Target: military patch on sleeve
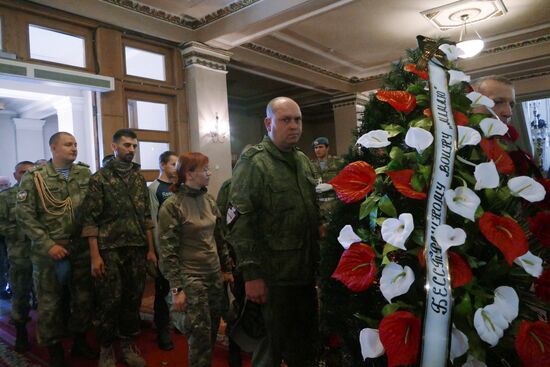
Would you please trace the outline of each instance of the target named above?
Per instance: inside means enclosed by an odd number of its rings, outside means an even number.
[[[239,213],[236,208],[231,205],[228,208],[226,215],[226,222],[228,226],[231,226],[237,219],[239,215]]]
[[[22,202],[26,200],[28,192],[24,190],[20,190],[22,191],[18,191],[17,196],[17,200],[20,202]]]

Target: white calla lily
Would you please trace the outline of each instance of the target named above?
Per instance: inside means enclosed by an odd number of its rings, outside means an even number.
[[[450,77],[449,80],[449,86],[456,85],[454,84],[458,84],[461,82],[470,82],[471,79],[470,76],[461,71],[455,70],[449,70],[448,72]]]
[[[447,57],[448,61],[453,61],[457,60],[458,57],[463,55],[463,51],[454,45],[448,44],[443,44],[439,46],[439,50],[440,50],[445,53],[446,57]]]
[[[471,103],[471,107],[479,107],[484,106],[492,109],[493,108],[495,104],[493,100],[486,96],[478,92],[473,91],[469,93],[465,96],[473,103]]]
[[[361,351],[363,359],[370,358],[376,358],[384,354],[385,350],[380,340],[379,333],[378,329],[365,328],[361,330],[359,338],[360,340]]]
[[[465,186],[461,186],[454,190],[450,189],[445,192],[445,197],[446,203],[449,209],[453,212],[465,218],[475,221],[475,213],[481,201],[479,197],[472,190]]]
[[[475,190],[479,190],[487,188],[495,188],[499,186],[499,175],[496,166],[493,161],[477,164],[473,175],[476,179]]]
[[[496,136],[494,135],[500,136],[505,135],[509,129],[507,125],[500,120],[496,118],[484,118],[480,123],[480,127],[486,137]]]
[[[472,355],[468,355],[468,357],[466,363],[461,366],[464,367],[486,367],[488,366],[484,363],[478,360],[474,357]]]
[[[362,241],[362,240],[353,230],[352,226],[350,225],[345,225],[341,230],[338,237],[338,240],[344,249],[348,249],[352,244],[357,243]]]
[[[509,180],[507,185],[510,190],[512,195],[517,197],[521,197],[526,200],[530,202],[537,202],[542,200],[545,198],[546,192],[544,186],[530,177],[526,176],[519,176],[513,178]]]
[[[481,134],[476,130],[472,128],[464,126],[458,126],[458,147],[459,149],[467,145],[476,145],[480,143],[481,139]]]
[[[390,134],[384,130],[373,130],[363,135],[357,140],[357,144],[359,144],[366,148],[379,148],[387,146],[392,143],[388,140]]]
[[[481,308],[477,309],[474,315],[474,326],[481,339],[493,347],[497,345],[499,339],[503,336],[504,330],[508,327],[508,323],[496,305],[492,304]]]
[[[469,349],[468,338],[465,334],[455,327],[455,325],[453,324],[451,336],[451,340],[450,357],[452,363],[455,359],[465,354]]]
[[[494,294],[495,294],[494,303],[498,308],[505,319],[510,323],[518,316],[519,304],[519,298],[515,290],[508,286],[501,286],[496,288]]]
[[[412,269],[408,266],[404,267],[394,262],[391,262],[384,267],[380,280],[380,289],[384,297],[391,303],[392,299],[403,294],[407,293],[415,279]]]
[[[528,250],[524,255],[517,257],[513,262],[522,267],[526,272],[536,278],[538,278],[542,273],[543,269],[542,264],[543,262],[541,258],[533,254]]]
[[[322,193],[327,192],[333,190],[333,186],[331,184],[325,183],[319,183],[315,188],[316,192],[318,193]]]
[[[385,220],[382,224],[381,229],[382,238],[388,243],[394,246],[403,250],[406,250],[405,243],[413,231],[414,229],[414,223],[412,214],[408,213],[403,213],[397,218],[389,218]]]
[[[451,247],[455,246],[459,246],[465,243],[466,238],[466,234],[464,230],[460,228],[454,228],[446,224],[441,224],[435,229],[434,234],[435,239],[437,243],[441,248],[442,252],[444,253]]]
[[[422,154],[421,153],[432,144],[434,139],[432,134],[428,131],[424,129],[416,127],[411,127],[407,132],[405,139],[405,143],[410,147],[416,149],[418,153]]]

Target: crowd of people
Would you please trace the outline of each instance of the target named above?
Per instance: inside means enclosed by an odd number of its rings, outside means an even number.
[[[289,367],[315,366],[319,352],[317,268],[319,260],[319,241],[329,220],[336,196],[327,182],[337,174],[343,162],[339,159],[328,155],[329,140],[322,136],[312,143],[316,159],[311,161],[296,147],[302,133],[302,115],[299,105],[290,98],[278,97],[268,103],[264,123],[268,133],[261,142],[245,150],[234,168],[233,177],[222,185],[217,201],[206,191],[211,174],[208,157],[198,152],[178,154],[169,150],[159,156],[160,176],[148,186],[133,158],[139,143],[135,132],[129,129],[118,130],[112,138],[113,155],[104,160],[103,167],[92,175],[87,165],[77,161],[77,143],[74,136],[63,131],[50,137],[52,159],[42,164],[23,161],[16,164],[14,176],[18,184],[0,193],[0,233],[6,240],[12,298],[12,319],[16,327],[16,351],[26,351],[30,348],[27,330],[34,281],[38,302],[37,340],[40,345],[48,348],[50,366],[65,366],[64,351],[61,342],[69,335],[73,336],[72,355],[97,360],[100,367],[115,367],[117,344],[123,362],[132,367],[145,367],[146,363],[134,341],[140,330],[140,308],[147,272],[155,277],[154,319],[159,349],[173,350],[170,320],[183,313],[177,328],[188,337],[188,366],[209,367],[221,316],[228,319],[230,332],[248,310],[257,312],[260,329],[253,352],[252,366],[279,367],[283,360]],[[496,101],[495,112],[508,123],[515,98],[512,86],[504,80],[492,78],[473,85]],[[228,289],[237,295],[239,309],[237,317],[229,318]],[[99,351],[87,344],[87,333],[94,327]],[[240,366],[240,347],[235,347],[230,366]]]

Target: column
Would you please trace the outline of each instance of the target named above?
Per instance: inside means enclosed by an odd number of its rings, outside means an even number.
[[[16,152],[17,162],[25,160],[33,162],[39,159],[45,158],[45,152],[43,130],[45,120],[25,118],[13,118],[12,120],[15,126],[16,144]]]
[[[226,78],[227,71],[226,66],[230,59],[231,53],[213,48],[197,42],[189,42],[184,45],[181,52],[184,60],[187,106],[188,105],[189,132],[190,150],[200,152],[208,156],[212,173],[208,192],[215,196],[224,181],[231,177],[231,159],[228,102]]]
[[[332,99],[331,100],[334,116],[335,130],[336,144],[335,146],[337,155],[342,155],[347,153],[349,147],[353,141],[353,131],[357,130],[362,121],[362,117],[365,107],[364,107],[368,100],[366,97],[358,93],[349,94],[339,95]]]

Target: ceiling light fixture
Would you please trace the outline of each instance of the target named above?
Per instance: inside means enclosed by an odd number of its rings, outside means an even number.
[[[463,23],[460,35],[459,41],[456,45],[462,52],[461,58],[470,58],[480,53],[484,47],[484,42],[478,32],[473,29],[473,32],[467,33],[467,25],[469,17],[469,14],[464,14],[460,16]]]

